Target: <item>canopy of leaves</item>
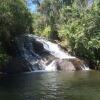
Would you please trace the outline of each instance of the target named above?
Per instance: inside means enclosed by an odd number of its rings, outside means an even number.
[[[18,34],[29,32],[30,32],[32,23],[32,18],[30,13],[27,8],[25,3],[24,0],[0,0],[0,36],[9,35],[14,36]]]
[[[37,17],[37,20],[39,20],[39,23],[37,22],[37,26],[34,22],[34,26],[38,27],[38,28],[35,28],[34,31],[36,30],[37,32],[44,36],[44,32],[46,36],[53,35],[51,36],[55,36],[56,33],[60,39],[60,41],[67,41],[66,43],[64,42],[67,49],[71,50],[72,53],[79,57],[81,57],[85,59],[87,59],[97,64],[98,66],[100,63],[100,1],[98,0],[60,0],[43,0],[40,4],[38,8],[38,13],[40,13],[40,15],[39,19]],[[42,25],[42,27],[39,27],[38,26],[38,25]]]
[[[1,58],[3,60],[2,58],[5,58],[6,53],[3,51],[5,51],[3,48],[4,45],[5,47],[5,49],[10,49],[11,47],[10,43],[16,35],[27,33],[33,32],[32,31],[32,18],[31,14],[28,10],[27,6],[24,0],[0,0],[0,60],[1,62]],[[3,47],[2,45],[3,44]]]

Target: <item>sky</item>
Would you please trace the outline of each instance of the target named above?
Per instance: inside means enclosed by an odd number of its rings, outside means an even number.
[[[93,0],[89,0],[88,2],[88,6],[91,7],[93,3]]]
[[[37,6],[34,4],[33,4],[31,0],[29,0],[28,3],[28,8],[29,8],[31,12],[36,12]],[[93,0],[88,0],[88,4],[89,8],[93,3]]]
[[[33,4],[31,0],[29,0],[28,4],[28,8],[29,8],[31,12],[35,12],[37,8],[38,7],[34,4]]]

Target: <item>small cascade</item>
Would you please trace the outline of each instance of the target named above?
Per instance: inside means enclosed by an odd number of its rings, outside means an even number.
[[[43,70],[50,71],[57,71],[56,65],[56,61],[55,60],[53,61],[48,65],[44,67],[46,68]]]
[[[88,66],[87,65],[83,63],[81,67],[83,71],[84,70],[90,70]]]
[[[31,35],[33,34],[27,34],[29,35],[24,35],[17,37],[16,37],[15,41],[17,46],[18,52],[18,56],[19,56],[26,60],[31,66],[30,68],[29,66],[29,70],[32,71],[40,71],[38,70],[43,71],[41,70],[50,71],[57,71],[58,69],[61,70],[66,70],[64,69],[73,70],[77,69],[82,70],[89,70],[89,69],[86,65],[82,63],[78,65],[79,64],[76,64],[77,60],[77,58],[73,56],[72,56],[66,52],[62,49],[61,49],[59,45],[51,42],[47,40],[37,36]],[[73,62],[74,59],[74,64]],[[78,69],[77,67],[78,66]]]
[[[42,43],[44,48],[45,49],[50,52],[50,54],[58,58],[63,59],[72,59],[76,58],[76,57],[69,55],[71,54],[66,53],[61,49],[59,45],[51,42],[44,39],[36,38],[36,40]]]
[[[30,62],[28,63],[32,66],[30,67],[29,68],[30,71],[35,70],[40,70],[41,69],[39,64],[38,63],[38,62],[41,57],[33,51],[33,47],[32,42],[34,40],[26,36],[22,36],[18,37],[15,39],[18,51],[20,54],[21,55],[17,54],[24,59],[28,62]]]

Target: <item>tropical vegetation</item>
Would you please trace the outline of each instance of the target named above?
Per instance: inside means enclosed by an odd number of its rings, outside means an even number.
[[[30,0],[0,0],[0,64],[3,62],[7,61],[7,60],[11,54],[7,51],[12,51],[8,49],[12,47],[11,43],[16,35],[27,33],[31,33],[48,38],[52,41],[56,40],[60,42],[61,46],[65,48],[69,52],[76,56],[89,61],[94,66],[98,66],[95,68],[100,68],[100,1],[98,0],[31,0],[34,5],[37,5],[37,11],[33,12],[30,12],[27,5],[29,1]]]
[[[74,55],[86,60],[95,65],[100,66],[100,1],[98,0],[93,0],[95,1],[89,0],[42,0],[44,1],[37,0],[38,2],[40,1],[40,3],[36,3],[38,4],[38,10],[36,14],[34,15],[39,17],[34,18],[35,22],[33,23],[34,31],[36,34],[50,38],[52,40],[59,40],[61,45]],[[33,0],[33,1],[37,1],[35,0]]]

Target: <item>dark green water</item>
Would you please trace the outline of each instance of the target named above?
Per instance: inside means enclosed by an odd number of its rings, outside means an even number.
[[[0,79],[0,100],[100,100],[100,72],[92,71],[86,71],[82,72],[62,72],[42,73],[37,73],[23,74],[17,75],[1,76]]]

